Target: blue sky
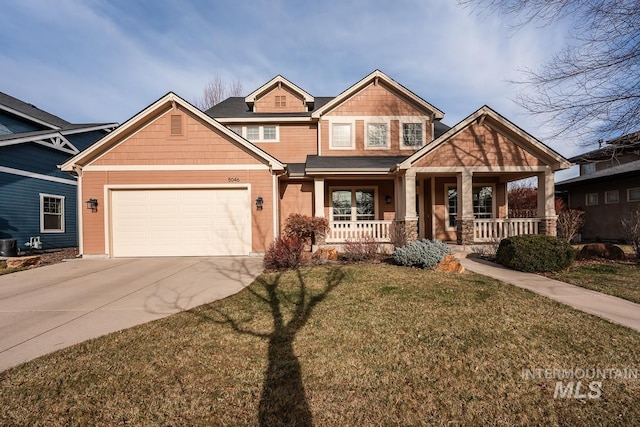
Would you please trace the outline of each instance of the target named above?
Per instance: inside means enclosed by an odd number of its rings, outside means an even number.
[[[519,88],[508,81],[518,78],[520,69],[539,65],[549,59],[565,42],[566,29],[562,23],[542,28],[526,27],[514,32],[505,16],[474,13],[450,0],[354,0],[292,1],[106,0],[5,0],[0,17],[0,69],[3,77],[0,90],[73,122],[122,122],[171,90],[192,103],[199,97],[205,84],[216,74],[228,81],[239,80],[248,94],[276,75],[281,74],[314,96],[336,96],[375,69],[379,69],[446,113],[443,122],[453,125],[486,103],[535,136],[541,137],[545,130],[512,100]],[[544,141],[568,157],[585,149],[560,141]]]

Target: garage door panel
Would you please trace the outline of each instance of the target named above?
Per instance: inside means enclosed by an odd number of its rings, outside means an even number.
[[[249,193],[247,189],[194,189],[172,190],[120,190],[112,192],[112,236],[113,256],[119,257],[130,256],[193,256],[246,255],[250,252],[251,226]]]

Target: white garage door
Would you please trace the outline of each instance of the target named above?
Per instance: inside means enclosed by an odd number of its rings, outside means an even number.
[[[151,256],[209,256],[248,255],[251,249],[251,213],[248,189],[172,189],[170,190],[118,190],[112,192],[112,238],[113,256],[118,257]]]

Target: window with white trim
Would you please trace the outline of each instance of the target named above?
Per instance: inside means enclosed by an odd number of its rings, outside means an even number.
[[[631,188],[627,190],[627,201],[630,202],[639,202],[640,200],[640,188]]]
[[[605,192],[605,204],[614,204],[619,203],[619,190],[611,190]]]
[[[331,201],[332,203],[331,216],[332,221],[360,221],[375,220],[376,215],[375,194],[375,189],[369,188],[346,188],[344,189],[333,189],[331,192]]]
[[[494,190],[493,186],[489,185],[487,186],[474,186],[472,190],[473,208],[474,218],[479,219],[493,218],[494,216],[493,196]],[[456,228],[456,224],[458,205],[458,194],[457,187],[452,185],[447,188],[448,203],[447,216],[447,227],[450,229]]]
[[[587,193],[585,197],[585,204],[588,206],[598,205],[599,202],[598,197],[598,193]]]
[[[408,149],[420,147],[424,144],[424,123],[417,122],[415,123],[406,123],[402,123],[401,142],[401,148],[405,148]]]
[[[235,133],[252,142],[279,142],[279,127],[276,125],[251,125],[245,126],[235,125],[231,125],[227,127]]]
[[[64,211],[65,197],[56,195],[44,194],[40,193],[40,231],[43,233],[61,233],[65,231],[65,222]]]
[[[331,132],[331,148],[348,149],[353,147],[353,139],[352,124],[348,123],[332,123]]]
[[[389,148],[388,133],[389,135],[387,123],[367,123],[367,139],[366,144],[367,148]]]

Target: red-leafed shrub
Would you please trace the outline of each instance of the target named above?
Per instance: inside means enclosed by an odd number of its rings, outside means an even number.
[[[298,214],[292,214],[286,219],[283,234],[286,237],[296,237],[304,243],[310,244],[314,244],[319,236],[324,236],[329,228],[328,221],[326,218],[314,217]]]
[[[278,271],[297,268],[299,266],[301,258],[301,254],[304,247],[303,241],[296,237],[282,237],[277,239],[272,243],[264,257],[263,264],[265,270]]]

